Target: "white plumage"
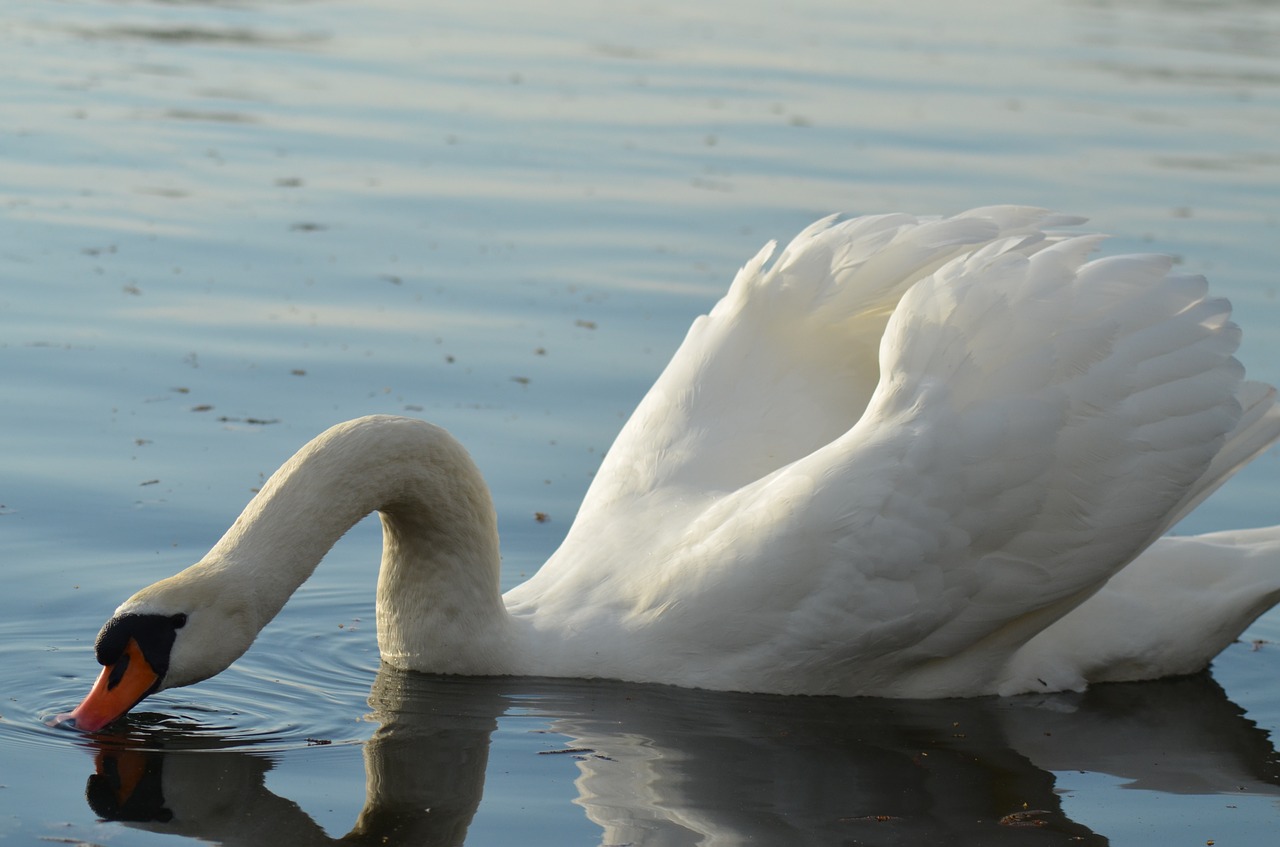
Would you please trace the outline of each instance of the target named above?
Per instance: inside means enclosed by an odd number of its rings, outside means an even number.
[[[1099,237],[1046,234],[1043,228],[1077,221],[1007,206],[926,222],[902,215],[820,222],[802,233],[766,272],[767,248],[741,271],[726,299],[700,321],[612,448],[563,548],[534,578],[507,595],[512,609],[590,630],[627,620],[630,678],[781,692],[938,696],[1082,686],[1088,679],[1081,668],[1040,668],[1021,645],[1083,601],[1227,476],[1280,435],[1271,389],[1241,382],[1242,369],[1232,356],[1240,338],[1225,301],[1207,299],[1202,278],[1172,275],[1165,256],[1132,256],[1086,262]],[[1273,603],[1280,581],[1279,546],[1272,567],[1255,576],[1256,615]],[[1125,677],[1155,677],[1169,671],[1138,661]],[[1253,617],[1235,613],[1226,627],[1237,634]],[[1099,652],[1119,653],[1125,645],[1098,645]],[[1161,617],[1157,595],[1147,615]]]
[[[366,418],[336,426],[306,447],[276,474],[205,561],[132,597],[116,615],[184,615],[161,688],[187,684],[224,668],[240,654],[346,528],[372,509],[382,511],[386,541],[379,587],[379,638],[384,658],[395,666],[428,671],[613,678],[761,692],[932,697],[1078,688],[1094,680],[1138,679],[1197,670],[1280,597],[1280,528],[1151,543],[1280,433],[1272,388],[1246,381],[1234,355],[1240,335],[1225,300],[1208,298],[1203,278],[1173,273],[1165,256],[1128,256],[1088,261],[1100,238],[1059,232],[1080,220],[1021,207],[991,207],[940,220],[894,215],[819,221],[798,235],[769,267],[771,244],[744,267],[710,315],[701,317],[608,453],[561,549],[529,581],[498,598],[496,530],[488,494],[466,454],[443,430],[403,418]]]

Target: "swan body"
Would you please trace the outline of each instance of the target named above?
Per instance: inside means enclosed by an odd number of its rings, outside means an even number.
[[[1174,523],[1280,435],[1274,389],[1244,379],[1228,302],[1208,296],[1203,278],[1174,274],[1165,256],[1089,259],[1100,238],[1062,232],[1078,220],[1024,207],[990,207],[935,220],[901,215],[821,220],[799,234],[768,267],[772,243],[741,269],[725,297],[692,330],[609,451],[560,550],[527,582],[500,596],[497,524],[487,488],[463,447],[443,429],[415,420],[377,415],[337,425],[310,442],[277,472],[203,561],[127,600],[103,629],[97,649],[105,680],[128,650],[152,671],[116,703],[71,714],[90,729],[135,696],[204,679],[235,661],[349,526],[376,509],[385,529],[376,611],[382,659],[399,668],[446,673],[595,677],[772,693],[942,697],[1078,688],[1099,680],[1139,679],[1198,670],[1280,597],[1280,528],[1194,538],[1160,538]]]

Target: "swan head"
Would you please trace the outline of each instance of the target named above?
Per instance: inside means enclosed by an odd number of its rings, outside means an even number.
[[[95,643],[95,659],[104,667],[86,699],[72,712],[55,717],[54,722],[93,733],[120,718],[146,697],[162,690],[193,684],[223,671],[249,648],[260,628],[247,597],[234,587],[219,591],[215,580],[193,578],[193,568],[141,590],[118,608],[100,631]]]

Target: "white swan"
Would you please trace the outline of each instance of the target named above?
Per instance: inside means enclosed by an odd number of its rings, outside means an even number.
[[[529,581],[500,597],[498,540],[491,496],[464,449],[442,429],[416,420],[374,416],[337,425],[308,444],[274,475],[204,560],[126,600],[99,634],[96,657],[105,667],[89,698],[68,717],[89,731],[111,722],[152,691],[193,683],[218,673],[240,656],[341,535],[367,512],[380,511],[385,540],[376,601],[382,659],[396,667],[446,673],[602,677],[759,692],[934,697],[1076,688],[1096,680],[1137,679],[1198,670],[1280,597],[1280,528],[1152,542],[1280,433],[1272,388],[1243,380],[1227,301],[1207,298],[1203,278],[1172,274],[1169,258],[1137,255],[1087,262],[1099,237],[1063,235],[1051,229],[1080,222],[1034,209],[996,206],[937,220],[894,215],[818,221],[799,235],[766,270],[772,243],[739,272],[726,297],[696,323],[607,455],[563,545]]]

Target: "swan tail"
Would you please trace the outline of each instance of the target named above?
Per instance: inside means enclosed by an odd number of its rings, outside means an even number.
[[[1093,682],[1132,681],[1199,672],[1260,616],[1280,602],[1280,525],[1183,537],[1160,537],[1079,606],[1032,639],[1015,654],[999,689],[1002,694],[1081,688]],[[1156,530],[1160,536],[1280,437],[1280,413],[1274,387],[1258,382],[1244,382],[1238,395],[1243,414],[1202,476]]]
[[[1013,656],[998,690],[1004,695],[1047,690],[1080,689],[1095,682],[1134,681],[1203,671],[1222,650],[1237,640],[1256,619],[1280,602],[1280,526],[1160,539],[1079,606],[1030,640]]]

